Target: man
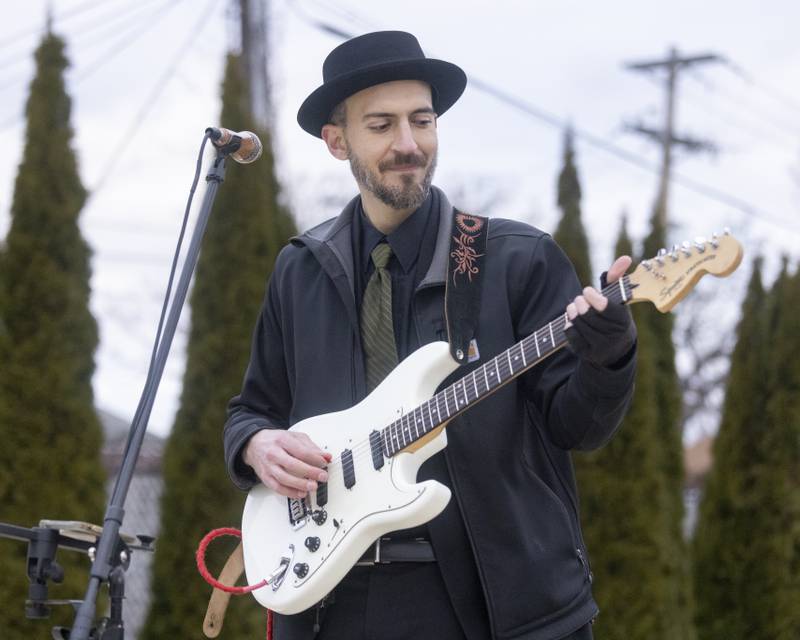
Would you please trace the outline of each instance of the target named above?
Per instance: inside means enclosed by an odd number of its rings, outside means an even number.
[[[321,604],[295,616],[276,616],[276,639],[456,639],[521,638],[533,640],[587,639],[597,608],[590,591],[591,575],[579,525],[576,489],[568,450],[597,448],[611,437],[630,401],[635,363],[635,329],[626,307],[612,305],[594,288],[581,289],[570,263],[548,235],[522,223],[492,218],[489,225],[482,299],[475,333],[478,361],[455,372],[459,377],[567,311],[571,344],[448,423],[448,446],[421,466],[419,478],[434,478],[450,487],[454,495],[444,511],[425,526],[390,534],[381,549],[395,548],[391,564],[359,563]],[[240,395],[231,400],[225,434],[225,459],[234,482],[245,490],[260,481],[283,496],[301,498],[327,480],[328,455],[306,436],[284,429],[309,416],[345,409],[362,400],[385,372],[380,370],[364,315],[373,303],[372,285],[391,275],[390,356],[400,361],[423,344],[448,338],[444,296],[453,210],[444,193],[431,185],[437,157],[437,119],[458,100],[467,83],[463,71],[450,63],[426,58],[413,35],[400,32],[378,32],[355,38],[334,49],[323,65],[324,82],[302,105],[297,119],[306,132],[323,139],[332,157],[349,161],[360,194],[337,217],[292,240],[278,258],[255,331],[251,358]],[[631,263],[623,256],[608,271],[608,282],[616,281]],[[402,542],[414,539],[416,552],[404,557]]]

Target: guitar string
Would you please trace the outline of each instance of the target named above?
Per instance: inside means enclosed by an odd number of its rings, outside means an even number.
[[[438,408],[440,395],[444,401],[447,408],[449,400],[458,409],[455,414],[461,413],[478,400],[510,381],[510,377],[518,375],[531,368],[550,355],[566,341],[565,331],[569,321],[565,312],[482,365],[453,383],[416,407],[411,411],[378,431],[381,435],[381,454],[385,459],[383,434],[388,431],[386,442],[391,438],[393,428],[395,436],[394,440],[399,444],[401,440],[405,444],[394,452],[398,453],[451,418],[454,414],[450,412],[447,419],[425,430],[423,407],[430,409],[430,403],[434,402],[437,413],[441,418]],[[537,346],[537,340],[543,335],[542,342],[549,344],[543,356],[539,356],[522,369],[515,370],[507,361],[515,350],[533,353]],[[500,372],[501,383],[486,387],[485,383],[481,383],[482,390],[475,398],[470,398],[465,379],[472,375],[476,385],[478,377],[484,373],[484,380],[488,379],[488,374],[494,376],[496,370]],[[621,303],[630,299],[630,285],[628,276],[624,276],[625,299],[622,294],[618,281],[602,289],[602,294],[614,303]],[[363,462],[367,455],[372,458],[372,443],[368,439],[359,441],[350,449],[354,468],[356,461]],[[330,485],[332,473],[344,479],[344,467],[339,454],[326,468],[330,478],[326,484]],[[419,436],[419,431],[407,418],[419,410],[423,416],[423,434]],[[460,382],[467,401],[459,406],[459,397],[456,387]],[[406,445],[403,435],[404,431],[410,435],[413,427],[417,437]],[[550,337],[551,328],[554,336]]]

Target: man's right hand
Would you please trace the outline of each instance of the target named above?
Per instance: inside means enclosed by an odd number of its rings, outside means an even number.
[[[302,498],[309,492],[316,491],[318,482],[326,482],[328,477],[325,468],[332,458],[331,454],[323,451],[305,434],[278,429],[264,429],[254,434],[245,446],[242,457],[244,462],[251,467],[262,482],[281,495],[292,498]]]

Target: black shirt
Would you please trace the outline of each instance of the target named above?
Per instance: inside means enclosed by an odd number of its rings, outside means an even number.
[[[439,221],[439,203],[435,191],[431,190],[424,203],[390,234],[384,235],[371,224],[360,202],[357,203],[352,227],[354,254],[355,290],[357,308],[360,309],[365,288],[374,269],[370,254],[377,244],[385,240],[390,245],[393,255],[388,265],[392,278],[392,312],[398,361],[402,360],[421,346],[415,325],[412,310],[414,291],[427,272],[434,252]]]

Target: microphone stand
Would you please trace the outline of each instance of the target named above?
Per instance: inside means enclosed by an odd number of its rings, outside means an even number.
[[[201,243],[219,185],[224,181],[226,157],[240,148],[241,139],[235,136],[230,143],[217,149],[217,155],[206,177],[207,187],[166,322],[162,338],[157,347],[137,410],[132,422],[128,442],[120,470],[107,509],[102,530],[93,560],[85,596],[77,611],[71,632],[60,636],[72,640],[88,640],[97,638],[93,628],[97,598],[101,582],[109,581],[110,586],[112,621],[102,632],[99,640],[119,640],[124,634],[121,617],[124,588],[124,573],[131,554],[122,544],[119,533],[124,516],[124,504],[144,437],[152,408],[196,264],[200,253]],[[210,137],[210,130],[206,130],[206,139]]]

